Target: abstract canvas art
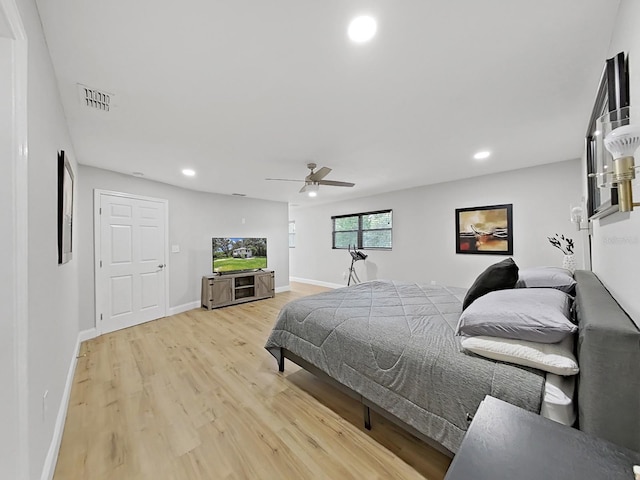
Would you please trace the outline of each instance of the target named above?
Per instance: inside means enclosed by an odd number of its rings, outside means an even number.
[[[469,254],[513,255],[513,247],[512,204],[497,205],[455,209],[456,231],[456,253]]]

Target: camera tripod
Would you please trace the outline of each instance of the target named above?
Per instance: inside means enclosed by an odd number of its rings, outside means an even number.
[[[366,259],[368,255],[367,255],[360,251],[356,250],[355,245],[352,251],[351,249],[351,245],[348,245],[348,250],[352,258],[350,267],[349,268],[349,277],[348,281],[347,286],[350,286],[351,281],[353,280],[355,285],[361,282],[355,270],[354,265],[357,261]]]

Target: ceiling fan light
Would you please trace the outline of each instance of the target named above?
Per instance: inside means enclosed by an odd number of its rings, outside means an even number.
[[[319,185],[314,183],[315,184],[310,184],[306,185],[305,191],[308,195],[310,197],[316,197],[318,193],[319,189]]]

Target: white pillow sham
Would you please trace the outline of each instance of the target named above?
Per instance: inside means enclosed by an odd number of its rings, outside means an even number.
[[[547,372],[546,377],[543,401],[541,407],[540,415],[568,426],[575,424],[577,407],[575,399],[575,382],[576,376],[561,376]]]
[[[461,344],[463,348],[476,354],[487,358],[535,368],[555,374],[565,376],[576,375],[579,371],[579,367],[573,352],[573,336],[569,336],[559,343],[541,343],[519,340],[485,336],[477,336],[475,337],[462,337]]]

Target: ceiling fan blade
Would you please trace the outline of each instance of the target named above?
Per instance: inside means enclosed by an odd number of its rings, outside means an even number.
[[[302,180],[287,179],[279,178],[265,178],[265,180],[274,181],[284,181],[297,182],[301,182],[305,180]]]
[[[327,167],[323,167],[318,170],[318,171],[311,174],[307,177],[310,181],[318,181],[322,179],[329,174],[332,170],[332,169]]]
[[[299,193],[303,193],[305,192],[307,188],[307,184],[305,182],[305,185],[300,189]]]
[[[356,184],[349,182],[336,181],[328,180],[321,180],[317,182],[317,183],[321,185],[336,186],[348,187],[352,187]]]

